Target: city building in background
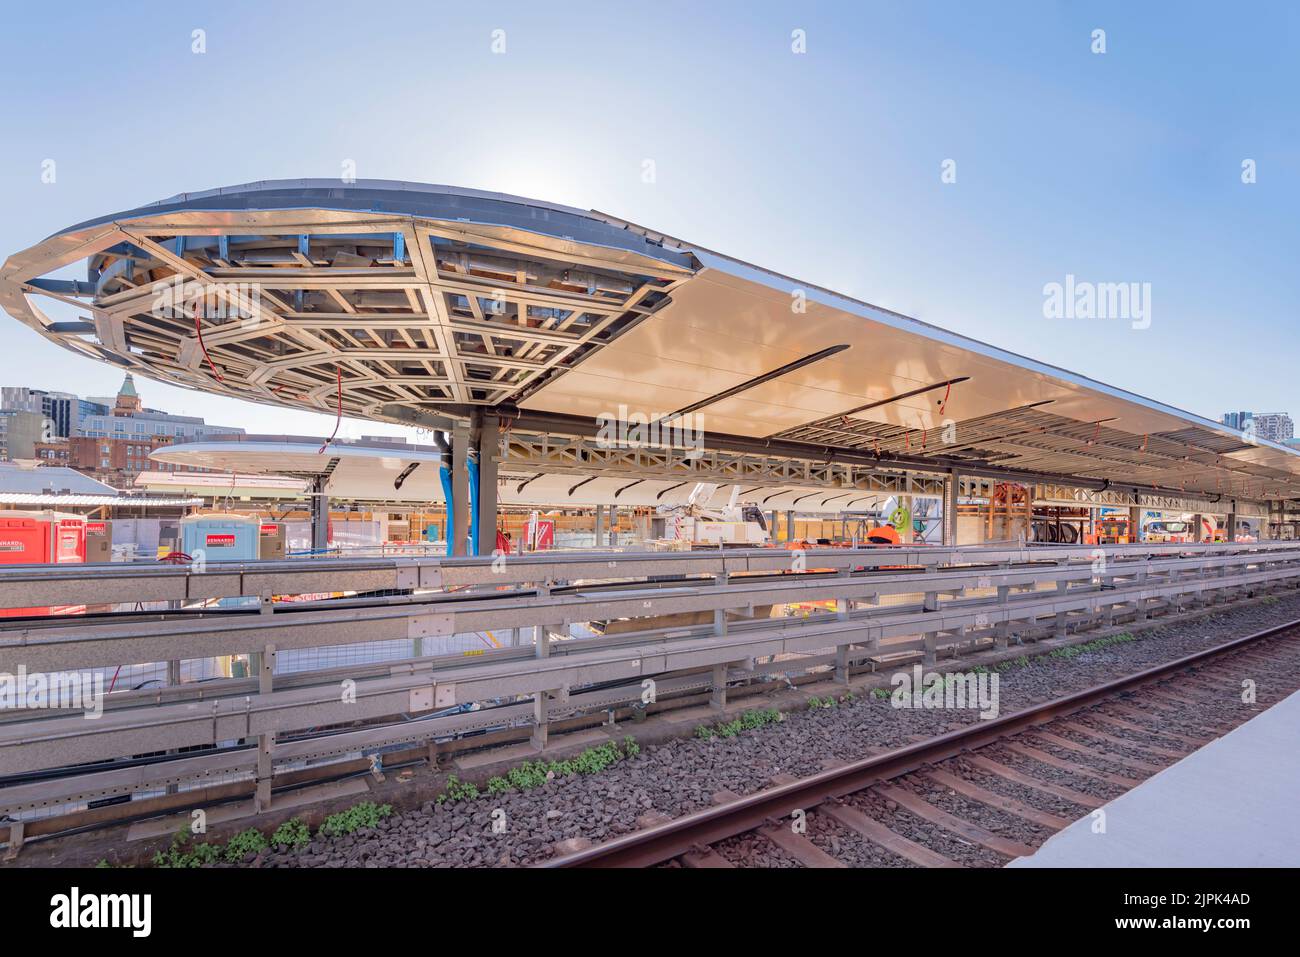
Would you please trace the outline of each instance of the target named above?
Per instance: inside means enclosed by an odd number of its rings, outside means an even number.
[[[1291,439],[1295,436],[1293,419],[1286,413],[1255,413],[1253,417],[1255,434],[1259,438],[1281,443]]]
[[[1237,430],[1244,429],[1247,421],[1252,417],[1252,413],[1244,411],[1237,411],[1233,412],[1225,412],[1220,420],[1222,424]]]
[[[149,452],[178,441],[193,441],[226,434],[244,434],[243,428],[207,424],[201,417],[180,416],[145,407],[129,372],[116,396],[81,398],[71,394],[10,385],[0,389],[0,460],[34,459],[43,467],[72,467],[116,488],[131,488],[138,473],[149,469],[171,471],[181,467],[150,461]]]
[[[66,438],[75,433],[79,425],[82,400],[73,394],[20,387],[3,387],[0,391],[0,409],[38,413],[53,420],[56,437]]]
[[[91,402],[104,410],[83,416],[78,431],[79,435],[96,438],[132,439],[138,442],[154,436],[166,436],[173,440],[201,440],[215,435],[244,434],[243,428],[207,424],[202,417],[181,416],[143,407],[141,399],[136,390],[132,374],[128,373],[117,396],[110,401],[101,397],[92,397]]]
[[[1255,437],[1279,443],[1288,443],[1295,437],[1294,422],[1288,413],[1259,413],[1242,411],[1224,413],[1220,421],[1228,427],[1239,430],[1245,430],[1249,421]]]
[[[54,436],[54,423],[50,418],[40,412],[25,410],[5,410],[0,410],[0,460],[11,461],[17,459],[29,459],[36,458],[36,444],[51,442]]]

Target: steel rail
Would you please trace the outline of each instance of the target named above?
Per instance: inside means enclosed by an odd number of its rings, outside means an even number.
[[[621,836],[583,850],[533,865],[544,868],[595,867],[645,867],[658,864],[703,846],[753,830],[767,822],[914,771],[922,767],[985,746],[1004,737],[1075,712],[1113,696],[1254,643],[1300,628],[1299,618],[1054,700],[920,742],[835,768]]]

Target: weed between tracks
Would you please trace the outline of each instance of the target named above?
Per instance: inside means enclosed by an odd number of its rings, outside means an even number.
[[[188,845],[192,836],[188,825],[177,833],[166,851],[155,854],[152,865],[164,868],[190,868],[219,863],[241,863],[250,853],[256,855],[271,847],[300,848],[312,842],[311,830],[300,818],[293,818],[280,825],[269,839],[255,827],[236,834],[226,845],[209,842]],[[487,794],[529,790],[561,777],[597,774],[614,764],[640,754],[640,748],[633,737],[627,736],[621,745],[613,742],[587,749],[568,760],[526,762],[513,768],[505,775],[489,779],[485,789]],[[316,838],[335,839],[365,828],[373,828],[392,813],[391,805],[362,802],[346,810],[327,817],[316,831]],[[452,776],[448,778],[444,791],[436,800],[438,804],[478,799],[483,792],[475,785]],[[106,860],[96,866],[108,867]]]
[[[705,740],[734,737],[744,731],[753,730],[783,721],[785,716],[775,708],[747,710],[740,717],[724,723],[697,726],[694,733],[696,738]]]
[[[493,795],[514,791],[527,791],[541,786],[549,781],[574,775],[589,775],[599,773],[622,760],[635,757],[641,750],[633,737],[626,736],[622,745],[612,742],[585,750],[573,758],[562,761],[541,761],[525,762],[511,769],[503,776],[492,777],[485,783],[486,794]],[[438,804],[478,799],[483,792],[471,782],[462,781],[452,774],[447,781],[444,792],[435,799]]]
[[[249,828],[235,835],[224,845],[207,842],[186,847],[192,835],[188,825],[174,835],[169,850],[155,854],[152,865],[163,868],[192,868],[221,862],[240,863],[250,853],[255,855],[273,846],[300,848],[311,841],[311,831],[301,819],[293,818],[277,827],[269,841],[257,828]],[[374,827],[393,812],[390,804],[378,805],[373,802],[362,802],[346,810],[327,817],[317,831],[317,837],[332,838],[352,833],[362,827]],[[104,860],[96,866],[108,866]]]

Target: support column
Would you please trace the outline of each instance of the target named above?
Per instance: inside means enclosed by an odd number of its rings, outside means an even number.
[[[1202,514],[1194,514],[1192,519],[1193,529],[1193,542],[1200,543],[1204,540],[1203,535]]]
[[[1227,542],[1231,543],[1235,541],[1237,532],[1237,519],[1235,502],[1232,502],[1231,509],[1226,518],[1226,522],[1225,537]]]
[[[608,546],[611,548],[617,547],[618,541],[617,537],[618,535],[616,528],[618,521],[618,506],[610,504],[608,514],[609,519]]]
[[[448,532],[453,535],[451,555],[459,557],[467,556],[468,551],[468,539],[470,524],[470,504],[468,463],[469,443],[469,429],[464,426],[457,426],[452,432],[452,457],[451,480],[455,505],[453,526]]]
[[[478,529],[478,555],[491,556],[496,547],[496,539],[498,514],[498,469],[500,453],[500,437],[499,418],[494,415],[484,415],[478,437],[478,483],[477,496],[479,516]]]
[[[1143,508],[1139,505],[1130,506],[1129,513],[1129,543],[1137,543],[1142,541],[1141,520]]]
[[[957,505],[959,482],[959,476],[954,472],[944,478],[944,483],[942,507],[942,545],[950,547],[957,545],[956,525],[957,517]]]
[[[312,480],[309,487],[310,501],[311,535],[311,548],[313,552],[322,552],[328,548],[328,535],[329,505],[328,496],[325,490],[327,481],[324,477],[318,476]]]
[[[604,526],[604,505],[595,505],[594,528],[594,547],[598,549],[603,548]]]
[[[788,510],[785,512],[786,522],[786,528],[784,542],[788,543],[795,540],[794,510]]]

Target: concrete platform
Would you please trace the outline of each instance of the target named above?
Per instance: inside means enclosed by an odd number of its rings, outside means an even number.
[[[1299,691],[1224,736],[1212,742],[1104,806],[1105,833],[1094,833],[1094,815],[1086,816],[1050,838],[1033,856],[1013,860],[1008,867],[1300,867],[1300,816],[1296,812],[1300,789],[1300,695]]]

